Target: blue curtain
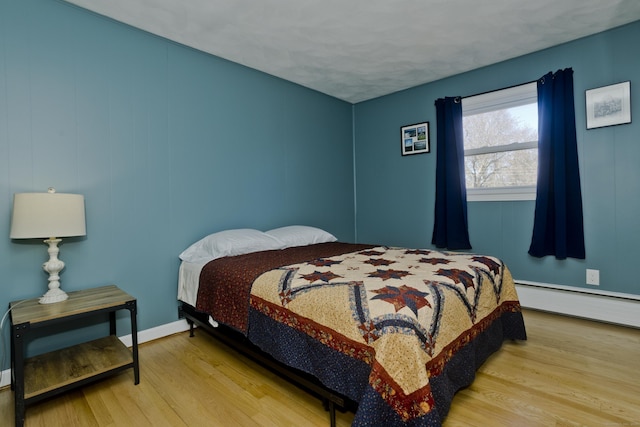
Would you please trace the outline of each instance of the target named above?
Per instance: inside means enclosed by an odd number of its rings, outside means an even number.
[[[437,248],[458,249],[471,249],[468,232],[466,190],[464,164],[464,153],[462,119],[462,107],[460,97],[447,97],[436,100],[437,128],[436,193],[434,223],[432,242]]]
[[[537,195],[532,239],[529,254],[536,257],[553,255],[558,259],[574,258],[585,259],[582,203],[576,135],[573,84],[573,70],[568,68],[544,76],[537,82],[538,98],[538,113],[539,127]]]

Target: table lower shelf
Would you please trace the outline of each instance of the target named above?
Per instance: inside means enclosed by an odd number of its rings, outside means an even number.
[[[80,385],[91,380],[128,367],[133,367],[133,360],[132,353],[114,334],[106,337],[59,350],[35,356],[25,360],[24,371],[25,400],[33,399],[55,391],[69,388],[75,384]]]

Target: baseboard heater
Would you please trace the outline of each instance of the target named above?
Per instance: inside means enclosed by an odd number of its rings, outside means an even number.
[[[631,327],[640,328],[640,295],[636,295],[596,290],[567,286],[516,280],[516,287],[520,301],[523,307],[594,320]]]
[[[331,427],[336,427],[336,406],[340,408],[347,408],[347,406],[356,404],[349,399],[327,388],[311,375],[283,364],[276,360],[253,344],[242,334],[224,325],[212,326],[208,321],[208,315],[198,311],[188,304],[182,303],[179,309],[179,317],[186,319],[190,326],[190,336],[194,335],[194,326],[196,325],[223,343],[291,382],[321,398],[325,409],[329,412],[330,422]]]

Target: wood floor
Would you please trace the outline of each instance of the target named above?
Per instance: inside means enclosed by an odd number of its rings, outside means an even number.
[[[318,399],[292,385],[230,350],[203,332],[198,332],[193,339],[182,333],[140,345],[141,383],[135,387],[132,372],[127,372],[79,390],[28,407],[25,425],[49,427],[94,426],[329,426],[329,418]],[[615,326],[532,311],[524,311],[529,339],[525,342],[508,342],[481,367],[473,384],[456,395],[444,426],[640,426],[640,330]],[[0,391],[0,426],[12,426],[14,421],[13,395],[8,387]],[[354,415],[346,410],[337,414],[338,426],[349,427]]]

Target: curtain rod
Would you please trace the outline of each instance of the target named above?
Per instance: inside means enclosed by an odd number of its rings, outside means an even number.
[[[483,92],[470,95],[464,96],[459,97],[461,100],[466,98],[478,96],[497,91],[509,89],[516,87],[525,85],[530,84],[536,82],[541,79],[537,79],[535,80],[519,84],[516,84],[511,86],[498,89],[490,90]]]

